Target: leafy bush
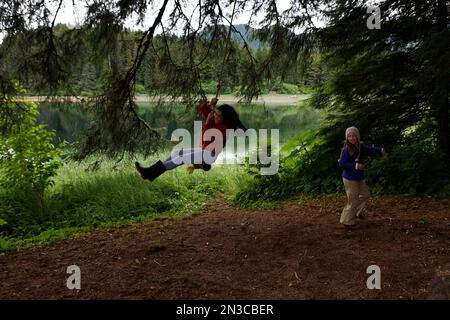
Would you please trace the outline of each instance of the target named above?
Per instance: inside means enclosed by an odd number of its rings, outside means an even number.
[[[143,84],[139,84],[139,83],[135,85],[135,93],[138,94],[147,94],[149,90],[147,90],[145,86]]]
[[[212,80],[210,81],[206,81],[202,82],[202,87],[206,94],[216,94],[218,81]],[[234,91],[230,88],[225,86],[220,89],[220,93],[223,94],[230,94]]]
[[[248,171],[253,175],[253,179],[245,184],[239,192],[234,196],[233,201],[240,205],[246,206],[255,204],[263,200],[271,201],[286,198],[298,194],[316,195],[334,193],[343,191],[340,169],[337,162],[339,156],[337,148],[328,147],[326,141],[318,135],[318,131],[309,130],[291,139],[283,146],[279,173],[272,176],[260,176],[253,166],[248,166]],[[426,126],[417,128],[405,135],[399,143],[391,150],[389,160],[386,161],[380,157],[373,157],[366,162],[366,179],[375,193],[406,193],[414,195],[426,194],[447,198],[450,194],[450,169],[439,152],[435,142],[435,137],[429,134],[430,130]]]
[[[18,104],[10,102],[5,104],[1,107],[10,109],[10,115],[16,115],[16,119],[2,117],[2,127],[8,127],[6,134],[0,137],[0,159],[1,163],[0,174],[0,218],[7,221],[6,228],[12,225],[11,221],[23,218],[25,216],[29,216],[31,220],[38,219],[43,210],[44,204],[44,190],[54,184],[53,178],[61,163],[62,149],[53,145],[52,140],[54,136],[54,132],[48,132],[45,125],[35,125],[38,112],[37,105],[33,103],[21,103],[18,111]]]
[[[283,82],[277,82],[273,84],[272,84],[269,90],[280,94],[300,94],[301,92],[299,88],[296,84],[292,84]]]
[[[443,157],[438,150],[435,137],[429,134],[429,131],[422,127],[418,127],[404,137],[400,144],[396,145],[390,153],[389,161],[384,161],[378,158],[374,158],[369,164],[369,169],[367,173],[367,180],[373,187],[373,191],[379,193],[406,193],[414,195],[425,194],[431,194],[441,196],[446,196],[450,195],[450,175],[449,166],[444,162]]]
[[[335,193],[342,189],[339,171],[337,164],[337,157],[335,151],[323,147],[323,140],[318,137],[316,130],[309,130],[291,139],[281,150],[280,168],[277,174],[268,176],[261,175],[255,166],[248,166],[248,171],[254,178],[248,183],[234,196],[232,200],[239,205],[247,206],[262,200],[275,200],[284,199],[296,194],[303,193],[316,195],[323,193]]]

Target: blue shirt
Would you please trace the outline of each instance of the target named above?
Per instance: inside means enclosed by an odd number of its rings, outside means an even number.
[[[366,156],[375,155],[381,155],[383,149],[380,147],[372,147],[361,145],[360,155],[359,159],[357,155],[354,157],[351,156],[347,147],[342,151],[341,156],[339,160],[339,166],[343,169],[342,177],[349,180],[353,180],[360,181],[364,179],[364,170],[360,170],[356,169],[357,163],[362,163]]]

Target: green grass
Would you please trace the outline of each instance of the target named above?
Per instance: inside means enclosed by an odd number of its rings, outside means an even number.
[[[244,173],[244,169],[238,166],[215,165],[208,173],[197,169],[192,175],[186,174],[185,165],[168,172],[153,182],[145,181],[136,173],[132,161],[124,161],[117,166],[111,161],[104,161],[97,171],[87,171],[88,163],[81,164],[67,161],[59,170],[54,180],[56,184],[46,192],[44,211],[38,212],[20,204],[24,202],[16,199],[3,199],[0,209],[0,218],[7,222],[0,226],[0,252],[61,239],[70,236],[82,235],[93,228],[114,226],[135,221],[148,221],[156,217],[164,216],[185,215],[200,211],[210,198],[218,191],[229,195],[236,192],[240,183],[247,178]],[[144,160],[138,159],[147,165],[168,155],[166,153]]]
[[[91,228],[87,227],[77,227],[73,228],[56,229],[51,229],[42,232],[37,236],[26,238],[0,237],[0,251],[9,251],[21,248],[25,248],[37,245],[50,243],[70,237],[75,238],[86,236]]]

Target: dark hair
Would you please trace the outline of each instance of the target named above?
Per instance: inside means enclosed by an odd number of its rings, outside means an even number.
[[[217,109],[221,111],[223,118],[225,124],[230,128],[235,129],[235,130],[239,128],[245,131],[248,129],[244,126],[239,118],[239,116],[233,107],[227,104],[226,104],[219,106]]]
[[[364,146],[359,142],[355,145],[351,144],[350,142],[346,141],[344,147],[344,148],[348,148],[350,156],[355,158],[359,157],[360,158],[365,156],[366,154]]]

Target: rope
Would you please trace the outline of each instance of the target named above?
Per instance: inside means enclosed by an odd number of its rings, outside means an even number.
[[[222,64],[221,71],[219,75],[223,74],[224,68],[228,58],[229,52],[229,46],[231,42],[231,34],[235,12],[237,0],[235,0],[233,4],[232,15],[231,14],[230,24],[228,32],[226,45],[224,58]],[[218,97],[220,93],[221,85],[221,77],[219,77],[215,98],[219,98]]]

